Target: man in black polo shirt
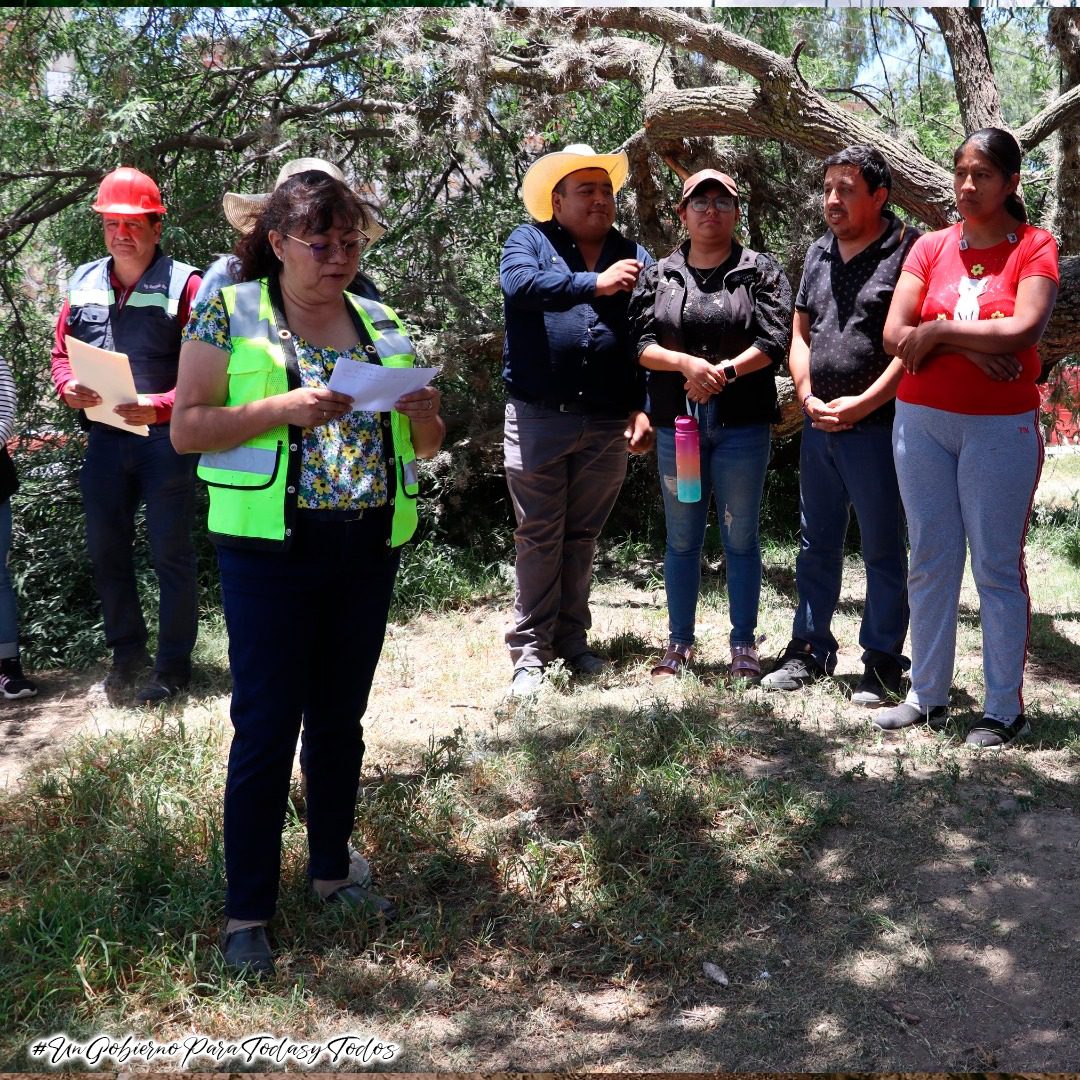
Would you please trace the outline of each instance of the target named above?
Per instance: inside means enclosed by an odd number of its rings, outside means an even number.
[[[523,202],[536,222],[517,227],[504,245],[500,269],[505,308],[504,379],[507,389],[504,448],[507,482],[517,518],[514,625],[506,637],[514,667],[511,693],[521,698],[538,690],[546,663],[561,657],[576,674],[592,675],[601,672],[604,661],[589,649],[586,636],[591,623],[588,602],[595,544],[626,476],[627,452],[644,453],[652,444],[652,430],[643,411],[643,375],[629,346],[628,301],[642,267],[652,261],[644,249],[615,230],[615,192],[628,176],[627,154],[596,155],[589,146],[576,145],[533,162],[522,183]]]
[[[902,650],[908,627],[906,529],[893,461],[891,438],[895,391],[902,369],[882,348],[883,328],[897,278],[918,231],[900,222],[887,208],[892,176],[884,157],[872,147],[855,144],[824,160],[824,212],[829,231],[809,248],[796,300],[790,371],[805,415],[800,462],[801,545],[796,564],[797,606],[791,639],[776,669],[761,681],[766,689],[794,690],[835,670],[838,646],[830,625],[840,596],[845,539],[852,507],[858,519],[867,578],[866,599],[860,634],[864,672],[851,700],[867,706],[879,705],[899,693],[902,674],[909,663]]]

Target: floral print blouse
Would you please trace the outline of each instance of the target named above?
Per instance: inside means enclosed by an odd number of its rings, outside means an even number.
[[[302,508],[345,510],[385,506],[387,499],[387,480],[380,425],[376,413],[355,411],[325,424],[303,430],[298,506]],[[183,333],[183,340],[199,341],[227,352],[231,351],[228,314],[220,292],[195,306]],[[316,347],[294,333],[293,337],[302,386],[325,387],[340,356],[346,355],[362,363],[370,359],[360,342],[346,353],[328,348]]]

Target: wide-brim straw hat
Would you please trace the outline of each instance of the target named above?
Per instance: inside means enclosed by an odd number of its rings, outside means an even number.
[[[575,144],[567,146],[563,151],[550,153],[540,158],[530,166],[522,182],[522,197],[526,208],[532,217],[540,222],[550,220],[553,214],[552,192],[562,179],[574,172],[585,169],[602,169],[609,174],[613,188],[616,192],[624,185],[628,175],[629,165],[627,154],[623,152],[611,154],[597,154],[587,144]]]
[[[249,194],[226,192],[223,198],[223,212],[230,225],[244,235],[250,231],[272,193]],[[279,172],[274,185],[275,190],[291,177],[306,172],[314,171],[326,173],[343,183],[347,183],[345,176],[337,166],[325,159],[313,158],[298,158],[285,163]],[[385,227],[371,216],[367,225],[359,226],[359,231],[367,237],[368,245],[378,240],[385,232]]]

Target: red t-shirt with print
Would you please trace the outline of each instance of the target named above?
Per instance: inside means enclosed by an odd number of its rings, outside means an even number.
[[[1007,239],[991,248],[960,250],[962,224],[924,235],[915,242],[902,268],[924,282],[921,322],[937,319],[988,319],[1012,316],[1019,282],[1027,277],[1040,276],[1059,282],[1057,244],[1046,230],[1023,224],[1015,231],[1016,243]],[[1036,381],[1042,367],[1035,346],[1016,353],[1024,368],[1018,380],[994,381],[961,353],[940,353],[926,362],[914,376],[905,372],[896,393],[899,401],[966,414],[1012,415],[1039,407],[1040,399]]]

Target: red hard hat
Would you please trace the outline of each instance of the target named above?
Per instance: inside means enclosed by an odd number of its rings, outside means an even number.
[[[155,213],[162,214],[167,211],[162,202],[158,186],[150,177],[138,170],[130,167],[121,167],[106,175],[101,182],[92,209],[99,213],[133,215]]]

